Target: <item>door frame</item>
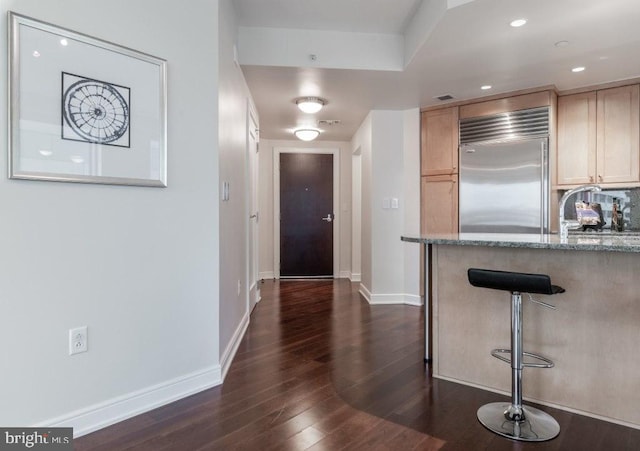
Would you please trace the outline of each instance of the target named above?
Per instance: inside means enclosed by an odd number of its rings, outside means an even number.
[[[339,274],[340,246],[340,213],[339,209],[340,201],[339,195],[340,182],[339,178],[340,174],[340,148],[292,148],[276,147],[273,151],[273,199],[274,237],[273,241],[274,245],[273,253],[274,257],[274,279],[280,279],[280,155],[283,153],[316,154],[333,154],[333,213],[334,217],[333,224],[333,278],[337,278]]]
[[[259,152],[260,142],[258,117],[251,101],[247,99],[246,148],[246,194],[245,211],[247,220],[246,237],[246,304],[249,315],[261,297],[259,279],[259,196],[258,198],[259,182],[258,178],[259,170]],[[255,135],[255,154],[251,144],[251,134]],[[256,280],[251,280],[252,268]],[[253,159],[253,166],[250,160]]]

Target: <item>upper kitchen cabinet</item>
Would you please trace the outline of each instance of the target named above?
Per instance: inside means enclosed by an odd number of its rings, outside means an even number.
[[[450,175],[458,172],[458,107],[445,108],[423,112],[421,116],[421,175],[425,176],[444,175]]]
[[[596,91],[578,94],[558,97],[558,124],[557,183],[563,185],[575,185],[596,183]]]
[[[597,183],[605,183],[640,182],[640,85],[634,85],[597,91]]]
[[[577,185],[587,183],[595,183],[612,187],[620,187],[640,183],[640,85],[627,86],[559,97],[558,102],[558,130],[557,181],[558,185]]]

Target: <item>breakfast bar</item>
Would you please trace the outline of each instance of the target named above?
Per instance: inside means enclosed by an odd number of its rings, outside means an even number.
[[[542,371],[527,368],[524,373],[524,399],[640,429],[640,296],[640,235],[595,233],[577,234],[564,239],[552,234],[457,234],[402,237],[403,241],[424,244],[426,257],[425,292],[427,303],[426,335],[431,344],[432,376],[504,394],[510,393],[510,375],[490,354],[491,349],[508,347],[510,310],[503,293],[492,289],[471,287],[467,279],[467,269],[477,268],[528,273],[547,274],[567,291],[553,296],[533,295],[534,299],[556,306],[556,310],[545,308],[523,296],[524,348],[549,357],[555,364],[554,368]]]

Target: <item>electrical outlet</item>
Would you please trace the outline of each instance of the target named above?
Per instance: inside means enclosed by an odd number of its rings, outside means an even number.
[[[83,326],[75,328],[69,330],[69,355],[72,355],[88,351],[88,337],[87,326]]]

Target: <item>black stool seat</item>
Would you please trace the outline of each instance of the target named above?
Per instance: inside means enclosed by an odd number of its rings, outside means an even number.
[[[565,291],[562,287],[551,284],[550,276],[542,274],[535,274],[470,268],[468,271],[468,278],[471,285],[478,287],[488,288],[513,292],[532,293],[550,295],[561,293]]]

